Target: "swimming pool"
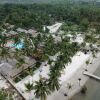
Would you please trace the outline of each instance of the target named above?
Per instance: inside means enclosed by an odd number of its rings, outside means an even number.
[[[24,44],[22,43],[18,43],[20,44],[11,44],[11,47],[14,47],[18,49],[22,49],[24,46]]]

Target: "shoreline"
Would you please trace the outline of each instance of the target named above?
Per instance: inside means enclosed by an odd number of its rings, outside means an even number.
[[[81,67],[83,64],[84,63],[89,59],[90,55],[90,53],[86,55],[85,54],[81,52],[77,52],[72,58],[72,62],[67,65],[65,65],[66,67],[62,73],[62,75],[59,79],[59,81],[61,85],[61,88],[65,82],[66,84],[66,80],[72,79],[73,74],[76,72],[77,72],[78,69],[81,68]],[[37,80],[38,82],[39,78],[39,73],[40,75],[39,69],[38,69],[33,76],[28,76],[24,79],[16,84],[16,87],[21,91],[25,91],[26,89],[24,84],[28,82],[32,82]],[[46,66],[43,65],[45,64],[41,65],[42,69],[41,75],[44,77],[48,77],[49,70],[49,66],[44,67]],[[29,100],[30,97],[32,100],[32,96],[33,97],[37,100],[39,99],[35,98],[34,93],[34,89],[33,91],[32,89],[31,94],[27,93],[28,92],[23,92],[23,94],[27,100]],[[47,100],[56,100],[55,97],[56,97],[58,92],[63,90],[57,90],[59,91],[54,91],[54,92],[47,96]],[[64,94],[62,93],[64,92],[60,93],[60,94]],[[63,98],[59,99],[59,100],[63,100],[61,99]]]
[[[78,69],[77,70],[74,74],[73,72],[73,74],[69,79],[65,81],[59,90],[54,92],[53,94],[52,92],[52,96],[51,94],[47,100],[69,100],[76,94],[80,92],[81,88],[85,85],[89,78],[88,76],[83,75],[83,72],[86,67],[86,63],[85,63]],[[93,73],[96,71],[100,64],[100,52],[99,54],[98,52],[97,57],[96,59],[95,57],[91,65],[90,63],[87,68],[88,70],[88,72]],[[68,89],[67,86],[68,82],[69,83],[72,85],[72,89]],[[79,84],[79,82],[78,78],[79,79],[80,77],[81,80]],[[68,96],[64,96],[64,93],[68,94],[66,95]],[[91,55],[89,58],[90,59],[92,59]]]

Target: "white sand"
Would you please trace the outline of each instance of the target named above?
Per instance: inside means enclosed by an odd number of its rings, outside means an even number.
[[[60,27],[61,27],[62,23],[57,23],[51,26],[47,26],[47,28],[48,28],[50,33],[56,33]]]
[[[85,68],[87,68],[89,72],[91,73],[95,72],[95,71],[100,65],[100,52],[97,57],[97,59],[96,57],[92,63],[92,66],[91,64],[87,67],[85,66],[87,66],[86,63],[84,63],[75,71],[77,72],[74,72],[72,76],[68,76],[71,77],[67,79],[67,77],[64,83],[63,81],[63,84],[59,90],[60,91],[56,91],[50,95],[49,95],[47,100],[68,100],[74,95],[79,92],[82,87],[83,86],[84,86],[86,82],[86,81],[90,78],[84,75],[83,74]],[[70,90],[68,89],[68,85],[69,83],[72,84],[72,89]],[[68,96],[66,98],[64,95],[65,92]],[[77,79],[81,78],[80,84],[79,85],[79,80]],[[91,58],[92,60],[91,54],[89,58]]]
[[[65,67],[64,72],[66,74],[61,74],[63,75],[59,78],[60,80],[60,82],[63,86],[63,83],[71,77],[81,66],[89,57],[89,55],[86,55],[81,52],[78,52],[72,59],[72,63],[68,65],[66,65],[66,69]],[[32,80],[34,83],[34,81],[38,81],[39,79],[39,75],[43,75],[41,76],[48,78],[49,68],[49,66],[44,66],[44,64],[42,64],[42,65],[36,72],[35,70],[35,74],[31,77],[32,76],[27,76],[27,77],[16,84],[16,86],[19,90],[24,91],[23,95],[28,99],[31,97],[35,98],[34,97],[34,92],[30,94],[31,93],[28,93],[25,91],[26,89],[24,84],[30,82],[31,84]],[[42,68],[42,72],[40,74],[40,71]],[[53,96],[48,97],[50,98]],[[53,100],[52,98],[51,100]]]
[[[84,62],[88,59],[90,55],[89,54],[85,55],[84,53],[80,52],[78,52],[72,59],[72,63],[67,66],[67,64],[65,70],[64,68],[64,73],[66,74],[62,74],[61,78],[60,76],[61,83],[62,83],[69,79],[73,74],[74,73],[81,67]]]

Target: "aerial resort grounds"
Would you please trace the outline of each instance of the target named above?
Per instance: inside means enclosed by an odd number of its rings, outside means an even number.
[[[77,20],[80,18],[73,18],[72,13],[68,15],[70,19],[66,21],[67,17],[63,15],[64,16],[60,16],[56,11],[55,20],[51,17],[55,10],[52,11],[48,8],[51,12],[46,13],[51,13],[47,17],[45,13],[41,18],[41,12],[46,7],[49,7],[45,5],[44,4],[44,8],[40,5],[33,5],[32,10],[30,7],[30,12],[27,12],[27,7],[22,5],[18,6],[11,6],[12,8],[8,5],[8,8],[4,9],[9,12],[11,11],[10,15],[8,14],[5,20],[4,19],[2,25],[0,28],[0,96],[1,100],[70,100],[76,93],[80,92],[83,94],[85,94],[88,87],[85,86],[86,81],[89,79],[89,74],[91,77],[100,64],[100,23],[97,22],[98,18],[94,20],[94,19],[89,20],[85,18],[83,12],[81,17],[83,21],[77,22],[81,24],[77,24],[72,20]],[[31,15],[33,8],[39,10],[38,14]],[[25,10],[23,15],[20,11],[20,10]],[[14,13],[14,17],[11,13],[15,11],[19,13]],[[58,12],[63,10],[58,8]],[[37,19],[32,19],[34,15]],[[48,22],[52,19],[51,23]],[[32,27],[27,27],[27,25],[30,26]],[[2,18],[3,16],[5,14],[2,14]],[[15,20],[15,15],[17,17]],[[44,15],[46,17],[44,20]],[[29,21],[27,24],[27,20]],[[59,12],[62,13],[64,12]]]

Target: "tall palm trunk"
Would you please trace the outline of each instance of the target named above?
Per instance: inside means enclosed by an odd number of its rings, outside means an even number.
[[[40,100],[43,100],[43,96],[42,97],[41,95]]]
[[[40,100],[46,100],[46,96],[43,96],[43,94],[40,98]]]

